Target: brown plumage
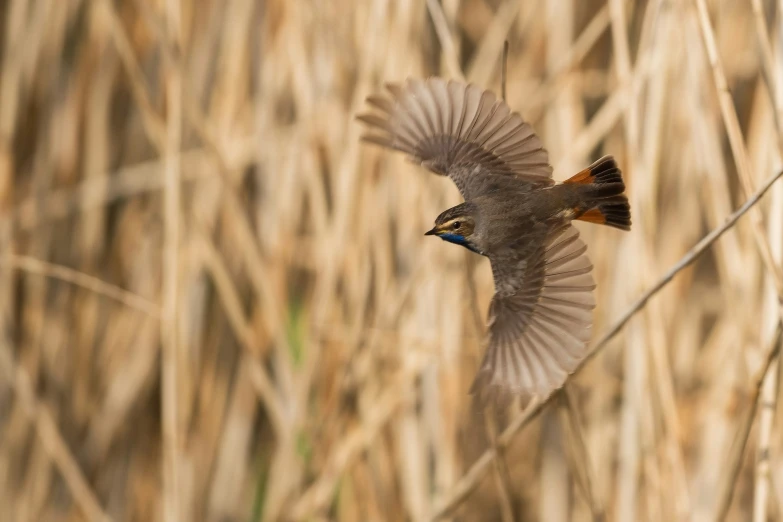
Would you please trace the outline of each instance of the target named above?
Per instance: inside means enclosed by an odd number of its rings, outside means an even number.
[[[435,235],[490,258],[496,290],[490,305],[486,352],[472,390],[483,398],[514,395],[544,398],[560,387],[586,356],[594,305],[592,267],[577,230],[569,223],[575,219],[604,224],[625,230],[630,230],[630,211],[620,171],[611,155],[602,158],[560,185],[554,183],[546,150],[530,125],[494,95],[475,86],[436,78],[425,80],[410,79],[402,85],[387,84],[388,95],[374,95],[367,99],[374,111],[358,116],[370,129],[363,140],[403,152],[432,171],[452,178],[466,201],[440,214],[427,235]]]

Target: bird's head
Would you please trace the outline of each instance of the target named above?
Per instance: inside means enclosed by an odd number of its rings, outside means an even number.
[[[463,246],[479,254],[484,254],[479,247],[477,239],[475,236],[476,224],[476,214],[473,205],[465,203],[447,210],[440,214],[435,221],[435,226],[430,230],[425,233],[425,235],[435,235],[446,241]]]

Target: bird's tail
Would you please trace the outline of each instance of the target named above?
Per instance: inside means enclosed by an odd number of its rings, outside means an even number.
[[[630,207],[627,198],[624,193],[625,187],[620,170],[612,156],[604,156],[563,183],[569,185],[575,185],[578,198],[578,203],[574,210],[576,211],[576,219],[593,223],[603,224],[624,230],[630,230],[631,224]]]

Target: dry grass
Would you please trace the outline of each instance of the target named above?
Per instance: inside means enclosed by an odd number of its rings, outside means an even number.
[[[277,0],[8,0],[0,9],[0,245],[0,520],[326,520],[355,521],[672,520],[760,522],[783,519],[783,461],[777,356],[783,284],[783,184],[771,184],[783,166],[783,4],[778,0],[519,1],[483,0],[335,0],[330,2]],[[487,261],[422,235],[440,211],[460,201],[455,187],[397,156],[359,143],[355,115],[366,95],[385,81],[430,75],[463,78],[499,92],[504,39],[510,40],[506,97],[541,133],[560,180],[606,152],[616,155],[628,181],[635,227],[631,233],[578,224],[588,243],[598,285],[594,355],[556,401],[495,415],[477,410],[467,393],[481,353],[482,319],[493,289]],[[768,184],[770,194],[747,205],[728,224],[725,220]]]

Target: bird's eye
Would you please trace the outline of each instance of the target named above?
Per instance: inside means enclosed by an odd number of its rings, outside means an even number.
[[[455,230],[459,228],[461,226],[461,222],[459,221],[455,221],[452,226]]]

